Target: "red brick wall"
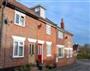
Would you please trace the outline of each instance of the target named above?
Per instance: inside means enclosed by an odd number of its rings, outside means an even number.
[[[8,19],[9,23],[8,21],[8,24],[4,24],[3,35],[3,43],[1,44],[3,44],[2,48],[4,48],[4,53],[5,51],[4,55],[5,61],[4,60],[3,58],[2,63],[4,61],[4,67],[8,67],[17,66],[25,64],[29,63],[28,62],[28,55],[29,51],[28,48],[29,50],[28,46],[29,42],[28,41],[27,39],[29,38],[37,38],[37,34],[36,36],[37,32],[37,27],[36,22],[38,22],[34,19],[30,17],[26,16],[25,25],[26,23],[25,27],[22,27],[14,24],[14,20],[15,10],[8,8],[6,8],[5,11],[5,15]],[[12,40],[13,42],[12,35],[18,36],[22,36],[26,38],[28,38],[25,40],[24,55],[24,57],[22,58],[13,58],[12,56],[13,52],[12,54],[13,50],[12,52],[13,48],[13,47],[12,43],[13,44]]]
[[[58,36],[57,39],[57,44],[62,45],[64,45],[64,48],[73,48],[73,44],[72,37],[70,34],[64,33],[64,38],[62,39],[58,39]],[[66,58],[66,55],[64,53],[64,58],[59,58],[58,61],[57,66],[63,66],[74,63],[74,57],[70,58]]]
[[[52,50],[52,54],[51,58],[55,57],[53,56],[56,55],[56,28],[52,26],[51,27],[51,35],[45,34],[45,39],[43,40],[52,42],[51,48]],[[46,58],[48,58],[47,55]],[[46,52],[45,54],[47,54]],[[46,33],[46,32],[45,31],[45,33]]]
[[[66,48],[67,47],[72,47],[72,44],[69,45],[67,42],[70,41],[70,42],[72,41],[72,37],[70,35],[66,34],[65,33],[64,37],[67,36],[68,36],[68,39],[62,39],[64,40],[58,39],[57,41],[56,37],[57,39],[57,35],[56,31],[57,32],[56,28],[52,26],[51,30],[52,34],[51,35],[47,35],[46,32],[46,24],[37,20],[34,19],[28,16],[26,16],[25,25],[25,27],[18,26],[14,24],[14,20],[15,10],[8,8],[6,8],[5,11],[5,16],[7,17],[9,22],[7,23],[9,24],[4,24],[3,35],[2,39],[3,37],[2,45],[3,43],[2,49],[3,47],[2,51],[4,52],[1,52],[2,54],[1,58],[0,56],[1,61],[0,63],[1,63],[2,65],[3,63],[2,63],[1,62],[3,62],[4,62],[4,65],[4,67],[9,67],[22,65],[28,63],[29,48],[27,47],[29,47],[29,43],[27,39],[25,41],[25,45],[24,49],[25,48],[24,52],[25,54],[23,58],[16,58],[18,59],[12,58],[12,52],[13,48],[12,41],[13,41],[12,39],[12,35],[21,36],[25,37],[26,38],[32,38],[40,40],[48,41],[52,42],[52,55],[51,57],[47,57],[46,54],[46,50],[47,52],[46,48],[46,44],[44,44],[44,60],[46,60],[51,59],[52,61],[56,58],[54,58],[56,54],[57,50],[56,49],[56,44],[61,44],[59,45],[64,44]],[[58,65],[59,63],[63,65],[67,64],[67,60],[65,57],[64,59],[60,59],[60,63],[59,61]],[[38,28],[38,25],[41,24],[41,27]]]

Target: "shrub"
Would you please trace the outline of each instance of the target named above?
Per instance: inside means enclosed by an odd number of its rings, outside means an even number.
[[[29,64],[25,64],[27,65],[24,65],[15,69],[14,71],[31,71],[31,65]]]
[[[90,48],[84,48],[86,47],[82,48],[81,47],[80,51],[77,56],[78,59],[90,59]]]

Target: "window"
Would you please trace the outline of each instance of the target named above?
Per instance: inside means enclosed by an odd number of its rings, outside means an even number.
[[[51,42],[46,42],[47,54],[47,56],[51,56]]]
[[[40,11],[40,8],[36,8],[35,11],[36,12]]]
[[[24,51],[23,53],[24,50],[24,42],[16,41],[13,42],[15,46],[14,46],[13,50],[14,49],[13,53],[14,51],[14,57],[18,57],[23,56]]]
[[[14,36],[13,37],[13,57],[15,58],[20,57],[24,57],[24,42],[25,38]],[[22,41],[22,39],[23,39],[23,40]]]
[[[25,14],[22,13],[18,11],[15,11],[15,23],[16,25],[23,26],[24,28],[25,24]]]
[[[58,38],[64,39],[63,38],[63,32],[59,31],[58,32]]]
[[[72,48],[68,51],[70,51],[70,57],[74,56],[73,55],[73,49]]]
[[[58,55],[59,57],[63,57],[64,53],[63,55],[63,48],[58,48],[58,53],[59,51]]]
[[[24,24],[24,17],[22,16],[21,15],[20,22],[23,26]]]
[[[35,44],[30,44],[30,54],[33,55],[34,54]]]
[[[71,48],[66,48],[66,57],[69,58],[73,56],[73,49]]]
[[[19,23],[19,19],[20,17],[17,13],[16,15],[16,23]]]
[[[64,46],[62,45],[57,45],[58,49],[58,56],[59,58],[63,58],[64,56]]]
[[[51,33],[51,26],[47,24],[46,27],[46,32],[49,36]]]

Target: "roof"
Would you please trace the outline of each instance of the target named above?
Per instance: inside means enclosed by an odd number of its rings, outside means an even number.
[[[57,24],[56,24],[49,19],[47,17],[45,20],[49,23],[55,26],[57,26]]]
[[[8,6],[17,10],[19,10],[23,12],[24,13],[26,13],[34,17],[38,18],[38,17],[33,10],[31,10],[27,7],[24,5],[23,5],[20,3],[16,1],[10,0],[8,0],[7,5]]]
[[[46,10],[46,8],[41,5],[37,5],[29,9],[34,9],[40,7]]]
[[[35,12],[29,8],[24,5],[23,5],[20,3],[16,1],[10,0],[8,0],[7,5],[8,6],[17,10],[23,11],[22,12],[27,14],[28,15],[29,15],[34,18],[36,19],[40,19],[39,18],[53,25],[57,28],[63,31],[68,34],[72,35],[73,37],[73,34],[63,29],[58,26],[56,25],[58,24],[56,24],[49,19],[48,18],[44,19],[39,16],[37,16]],[[45,9],[43,6],[39,5],[36,6],[32,8],[41,7]]]
[[[73,36],[73,34],[72,33],[65,30],[65,34],[66,33],[70,35]]]

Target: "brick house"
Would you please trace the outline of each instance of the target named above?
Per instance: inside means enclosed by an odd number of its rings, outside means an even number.
[[[28,8],[15,0],[8,0],[6,3],[6,0],[2,0],[4,1],[0,4],[0,68],[6,68],[20,66],[26,64],[36,64],[36,60],[37,61],[44,64],[52,64],[56,63],[58,65],[56,66],[61,66],[69,64],[74,63],[73,51],[72,46],[73,48],[73,42],[72,37],[73,35],[69,32],[67,32],[64,28],[64,23],[62,19],[59,27],[53,22],[46,17],[45,13],[46,9],[43,7],[39,5],[29,9],[30,8]]]

